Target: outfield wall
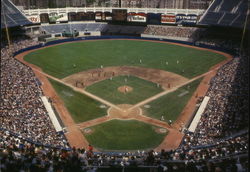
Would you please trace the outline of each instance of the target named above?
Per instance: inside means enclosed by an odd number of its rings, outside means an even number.
[[[144,38],[153,38],[158,39],[156,38],[161,39],[166,39],[175,41],[179,40],[177,41],[183,41],[186,42],[184,41],[192,43],[193,41],[193,39],[189,38],[179,37],[165,36],[158,35],[146,34],[141,34],[141,37]]]

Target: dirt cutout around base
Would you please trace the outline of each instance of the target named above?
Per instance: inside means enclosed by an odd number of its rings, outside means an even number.
[[[167,129],[163,128],[157,128],[156,127],[155,132],[160,134],[167,133]]]
[[[107,112],[108,116],[112,117],[110,118],[128,119],[133,119],[131,118],[135,117],[139,115],[142,115],[142,111],[139,107],[137,108],[131,109],[133,110],[128,110],[128,109],[133,106],[132,105],[126,104],[125,104],[116,105],[122,109],[122,111],[121,111],[117,109],[112,107],[109,108]]]
[[[86,134],[92,134],[94,131],[95,130],[88,128],[86,128],[82,131]]]
[[[127,93],[131,92],[132,90],[133,92],[133,88],[129,86],[125,85],[123,86],[121,86],[117,88],[118,91],[126,94]]]

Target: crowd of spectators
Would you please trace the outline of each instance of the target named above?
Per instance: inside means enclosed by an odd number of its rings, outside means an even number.
[[[93,169],[110,168],[137,168],[148,167],[146,168],[152,167],[166,171],[188,171],[192,172],[197,171],[214,171],[218,169],[226,171],[234,171],[238,170],[244,172],[246,172],[248,168],[248,162],[246,159],[246,154],[248,147],[246,146],[248,141],[248,135],[245,134],[231,139],[222,141],[216,145],[210,147],[197,149],[183,148],[177,150],[156,152],[152,150],[147,152],[141,151],[132,153],[128,152],[124,153],[93,153],[91,149],[92,148],[78,149],[73,148],[69,150],[60,149],[34,145],[29,142],[13,136],[7,131],[0,131],[1,138],[0,141],[0,170],[4,172],[7,171],[50,171],[48,172],[57,171],[96,171]],[[229,155],[239,155],[236,159],[234,156],[233,158]]]
[[[199,35],[199,34],[202,29],[200,29],[196,27],[188,27],[170,26],[166,26],[152,25],[148,25],[143,34],[155,35],[162,36],[170,37],[175,38],[189,38],[196,39]]]
[[[199,38],[196,42],[195,40],[195,45],[206,45],[214,47],[218,47],[228,50],[233,50],[237,52],[238,50],[239,52],[240,42],[238,41],[233,40],[229,39],[227,40],[221,39],[213,39],[203,38]]]
[[[237,57],[235,58],[227,64],[220,68],[216,75],[210,82],[210,87],[208,91],[207,95],[210,99],[208,104],[202,116],[194,133],[189,135],[189,144],[194,146],[198,145],[202,145],[213,144],[218,140],[229,136],[241,130],[247,129],[248,125],[248,91],[249,87],[248,78],[249,73],[247,63],[248,65],[248,57]]]
[[[210,28],[204,28],[201,33],[200,31],[199,37],[195,42],[196,45],[201,45],[201,44],[210,46],[222,48],[226,50],[232,51],[239,51],[239,47],[241,46],[242,31],[233,29],[231,28],[224,28],[216,27],[212,27]]]
[[[1,85],[0,90],[1,94],[0,109],[0,128],[8,130],[18,135],[19,137],[31,140],[38,143],[59,146],[67,147],[67,142],[64,137],[64,135],[56,132],[51,122],[47,112],[40,98],[43,94],[40,87],[40,83],[36,77],[31,69],[14,58],[13,57],[13,52],[14,52],[27,47],[38,44],[38,42],[36,41],[21,38],[21,39],[13,41],[11,48],[7,46],[1,48]]]
[[[100,167],[119,168],[139,168],[152,166],[160,171],[243,171],[248,171],[248,162],[247,158],[240,158],[248,153],[248,131],[233,137],[231,136],[238,131],[246,129],[248,125],[248,104],[247,100],[248,84],[247,78],[248,72],[247,56],[243,56],[235,58],[220,68],[217,74],[210,82],[210,88],[207,94],[210,98],[209,102],[194,133],[186,133],[183,142],[179,148],[175,150],[157,152],[153,151],[141,151],[130,153],[93,153],[91,147],[79,149],[69,148],[68,144],[63,134],[57,133],[52,124],[40,98],[43,94],[39,82],[30,68],[13,58],[13,52],[29,46],[35,45],[39,42],[21,38],[13,42],[13,46],[10,47],[1,45],[1,84],[0,121],[0,171],[97,171]]]

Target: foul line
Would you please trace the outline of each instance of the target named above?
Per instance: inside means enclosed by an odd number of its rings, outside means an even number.
[[[134,105],[127,110],[131,110],[137,107],[139,107],[155,100],[167,94],[177,90],[179,88],[194,81],[207,75],[210,73],[215,71],[219,69],[221,67],[218,67],[205,73],[201,75],[195,77],[177,86],[172,88],[173,89],[166,90],[149,98],[142,101]]]
[[[100,102],[116,109],[122,111],[122,109],[115,105],[97,96],[86,91],[82,89],[80,89],[71,85],[66,83],[59,79],[45,73],[37,69],[32,67],[33,70],[38,72],[43,75],[58,82],[71,88],[75,91],[83,94]]]

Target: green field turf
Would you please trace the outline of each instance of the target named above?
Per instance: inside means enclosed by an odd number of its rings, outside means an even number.
[[[163,91],[163,89],[157,87],[157,84],[132,76],[126,77],[128,76],[118,76],[116,77],[115,77],[111,80],[107,79],[94,84],[86,88],[86,92],[87,91],[102,98],[115,104],[134,104],[145,99]],[[117,88],[124,85],[128,85],[134,89],[132,91],[125,94],[121,92],[118,91]],[[127,82],[125,82],[125,79],[127,79]]]
[[[175,45],[145,41],[129,40],[98,40],[94,41],[88,41],[68,43],[38,50],[25,56],[25,60],[42,68],[44,72],[59,78],[63,78],[74,73],[89,69],[98,68],[102,65],[105,67],[110,66],[119,66],[123,65],[132,66],[137,66],[160,69],[176,73],[188,78],[191,78],[200,74],[204,73],[209,70],[210,67],[225,59],[225,57],[221,55],[207,51],[199,50]],[[167,61],[169,65],[165,65]],[[140,65],[140,58],[142,62]],[[179,64],[176,63],[178,59]],[[72,66],[76,64],[75,68]]]
[[[86,121],[100,117],[106,115],[106,110],[108,109],[103,109],[99,107],[102,104],[80,93],[76,92],[67,86],[53,80],[49,79],[50,82],[62,100],[63,100],[64,104],[70,113],[75,122],[78,123]]]
[[[133,120],[125,121],[116,120],[112,120],[90,128],[94,131],[92,134],[84,134],[87,139],[91,145],[102,150],[140,150],[149,148],[153,148],[159,145],[163,140],[167,133],[161,134],[155,132],[154,129],[157,127],[141,122]]]
[[[178,117],[182,111],[183,109],[190,99],[194,92],[197,88],[202,79],[198,79],[180,88],[175,91],[165,95],[154,101],[149,103],[148,105],[152,106],[149,108],[143,108],[146,114],[145,115],[150,117],[155,118],[160,120],[162,115],[166,121],[171,120],[174,122]],[[184,95],[180,95],[187,91],[188,91],[188,93]],[[187,87],[189,84],[190,88],[188,89]]]

